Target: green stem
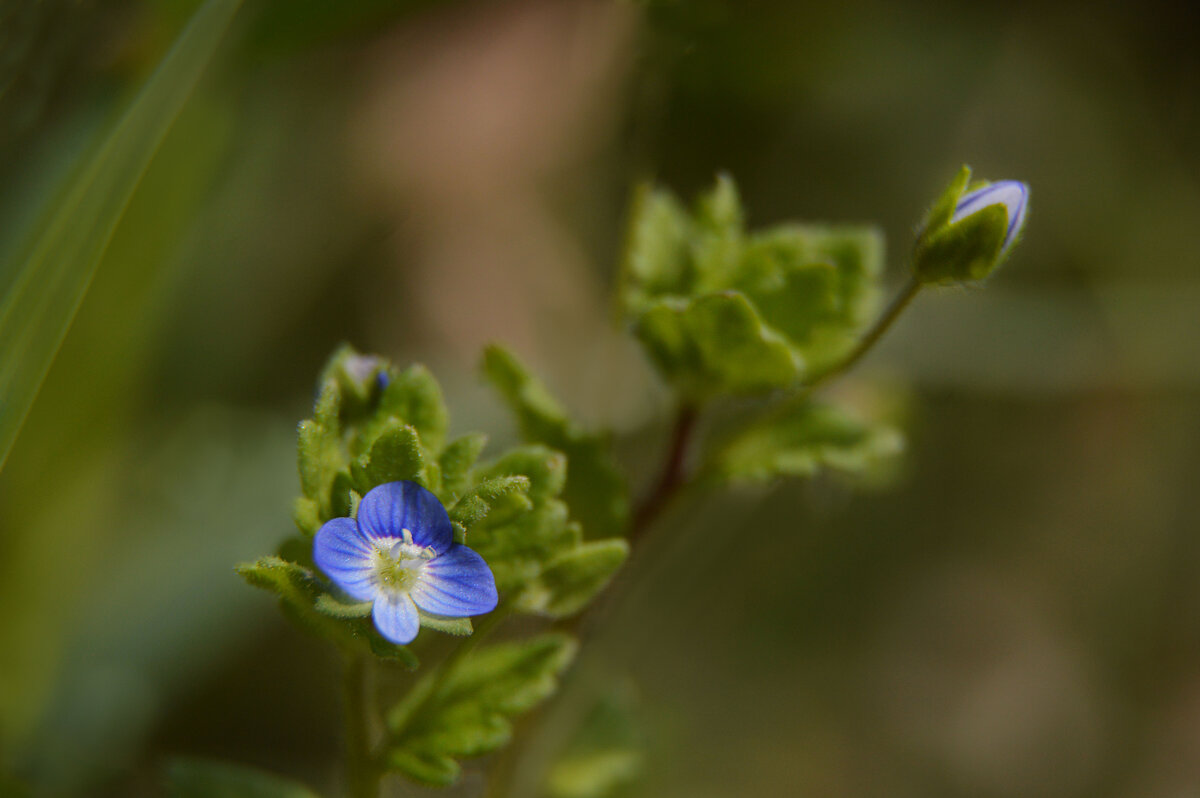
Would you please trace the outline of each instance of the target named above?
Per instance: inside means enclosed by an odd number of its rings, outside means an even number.
[[[346,657],[343,674],[343,705],[345,732],[346,779],[349,798],[378,798],[381,774],[375,764],[371,752],[370,733],[370,702],[367,695],[369,662],[363,655],[351,655]]]
[[[855,347],[844,359],[825,370],[810,377],[802,389],[805,394],[809,393],[818,386],[851,369],[872,349],[916,296],[923,285],[911,276],[875,323],[859,341]]]

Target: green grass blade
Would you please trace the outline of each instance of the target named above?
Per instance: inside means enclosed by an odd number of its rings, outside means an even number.
[[[9,290],[0,302],[0,469],[6,459],[89,286],[96,269],[132,195],[165,136],[216,51],[241,0],[208,0],[197,12],[109,135],[74,175],[34,229]]]

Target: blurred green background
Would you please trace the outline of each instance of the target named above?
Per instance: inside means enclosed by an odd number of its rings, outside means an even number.
[[[635,481],[649,478],[662,448],[667,395],[613,322],[609,294],[631,185],[651,176],[689,196],[723,169],[737,177],[754,226],[789,219],[878,222],[888,234],[892,280],[901,279],[914,223],[963,161],[982,178],[1027,180],[1034,198],[1024,243],[985,288],[925,294],[863,367],[833,390],[905,416],[911,445],[892,478],[868,487],[827,478],[714,497],[676,511],[634,563],[600,635],[526,747],[514,778],[530,796],[557,739],[593,697],[617,690],[647,747],[636,796],[1179,796],[1200,794],[1200,410],[1200,72],[1196,11],[1184,3],[734,2],[284,0],[246,3],[136,190],[0,478],[0,770],[38,795],[157,796],[162,762],[176,753],[226,758],[296,776],[331,795],[338,780],[337,662],[233,574],[232,563],[268,552],[290,529],[295,423],[308,413],[316,371],[338,342],[429,365],[445,386],[455,431],[488,430],[500,445],[514,432],[474,375],[479,345],[507,340],[585,420],[611,426]],[[13,286],[19,242],[81,156],[109,130],[196,7],[186,0],[7,0],[0,7],[0,252],[0,292]],[[476,795],[482,784],[478,769],[447,795]]]

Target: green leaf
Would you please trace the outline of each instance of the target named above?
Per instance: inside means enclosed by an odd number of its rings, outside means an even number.
[[[379,417],[385,421],[393,417],[414,428],[423,444],[433,453],[440,453],[445,444],[448,425],[448,416],[440,387],[430,372],[423,365],[415,364],[392,378],[382,393],[378,410]]]
[[[368,452],[360,456],[354,465],[355,483],[363,495],[373,487],[386,483],[403,480],[415,481],[428,486],[425,474],[426,462],[422,451],[421,440],[416,429],[395,418],[390,418],[381,427]]]
[[[471,530],[469,545],[486,560],[494,575],[498,590],[503,594],[520,590],[536,579],[547,563],[559,555],[579,545],[582,535],[578,524],[569,521],[567,505],[558,499],[548,499],[528,511],[508,516],[490,515]]]
[[[890,427],[866,424],[851,417],[835,407],[808,402],[798,407],[787,408],[785,412],[754,423],[734,436],[722,449],[715,459],[715,472],[725,479],[759,481],[768,480],[778,476],[809,477],[824,466],[850,472],[861,472],[898,453],[902,447],[902,436]]]
[[[623,533],[628,514],[628,494],[623,478],[612,459],[608,436],[585,431],[570,421],[560,404],[538,380],[508,351],[492,345],[484,351],[483,372],[513,412],[523,436],[528,442],[541,443],[566,455],[569,465],[564,495],[573,513],[590,535],[605,536]]]
[[[130,198],[162,142],[218,48],[241,0],[210,0],[201,7],[110,134],[70,180],[48,210],[24,250],[13,281],[0,303],[0,468],[4,463],[58,350],[69,329]]]
[[[298,428],[298,466],[302,493],[316,505],[317,520],[327,520],[333,516],[333,486],[338,474],[343,473],[347,465],[336,427],[329,427],[314,418],[301,422]],[[329,394],[322,392],[323,398]]]
[[[782,336],[765,325],[744,294],[729,291],[684,302],[662,301],[652,306],[639,320],[635,332],[655,362],[680,391],[694,398],[702,398],[719,392],[746,393],[793,385],[802,374],[803,361]]]
[[[692,236],[692,222],[684,208],[670,192],[654,189],[650,184],[643,184],[635,191],[622,264],[619,297],[626,313],[640,313],[654,299],[667,295],[683,295],[691,292],[690,268],[687,249]]]
[[[317,794],[303,785],[276,775],[241,765],[186,758],[179,758],[171,761],[167,767],[165,777],[166,794],[171,798],[318,798]]]
[[[628,543],[623,539],[611,539],[583,543],[551,561],[536,580],[518,600],[518,608],[528,612],[536,612],[553,617],[566,617],[581,611],[608,582],[630,553]]]
[[[447,445],[438,460],[441,470],[443,491],[449,501],[453,502],[463,495],[468,486],[471,469],[484,449],[488,437],[480,433],[472,433],[459,438]]]
[[[753,236],[745,253],[737,287],[745,293],[768,326],[783,335],[811,369],[820,370],[839,360],[854,346],[862,330],[872,321],[878,304],[878,284],[883,268],[883,236],[876,228],[789,225]]]
[[[478,479],[484,480],[497,477],[519,475],[529,480],[528,498],[536,504],[561,494],[565,488],[567,477],[567,459],[562,453],[538,444],[515,447],[504,453],[501,457],[479,469],[476,475]]]
[[[321,519],[320,508],[317,502],[305,497],[297,497],[293,504],[293,519],[300,531],[310,536],[315,535],[323,523]]]
[[[279,597],[286,613],[302,626],[319,635],[331,640],[345,650],[359,653],[369,651],[379,657],[395,661],[411,669],[417,667],[417,659],[407,647],[394,645],[380,637],[368,616],[357,614],[358,607],[346,604],[339,609],[337,601],[329,596],[322,582],[310,571],[295,563],[285,561],[278,557],[264,557],[253,563],[242,563],[234,569],[251,585],[270,591]]]
[[[427,674],[387,716],[389,734],[385,764],[417,780],[445,786],[457,777],[447,760],[482,755],[502,746],[511,738],[511,718],[542,701],[556,690],[559,676],[575,655],[576,645],[571,638],[557,634],[548,634],[526,641],[508,642],[477,649],[443,673],[438,671]]]

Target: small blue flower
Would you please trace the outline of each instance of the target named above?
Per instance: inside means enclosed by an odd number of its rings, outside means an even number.
[[[373,601],[372,615],[375,626],[386,639],[403,646],[415,638],[419,628],[418,606],[425,613],[451,617],[463,617],[491,612],[497,605],[498,598],[493,575],[481,555],[453,540],[453,530],[446,510],[434,494],[414,482],[402,481],[383,484],[369,491],[360,502],[356,519],[338,517],[324,524],[315,536],[313,554],[315,563],[339,588],[359,602]]]
[[[988,185],[961,196],[949,224],[956,223],[989,206],[1000,205],[1006,209],[1008,223],[1000,253],[1006,252],[1018,235],[1025,221],[1029,192],[1028,186],[1023,182],[1012,180],[1003,180]]]

